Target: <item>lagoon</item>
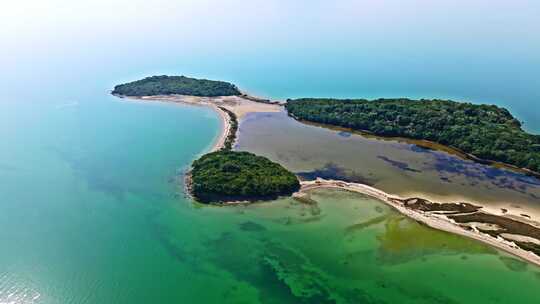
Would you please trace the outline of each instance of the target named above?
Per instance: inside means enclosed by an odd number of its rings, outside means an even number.
[[[387,192],[406,197],[419,197],[430,198],[434,201],[454,203],[459,202],[468,202],[489,208],[499,214],[503,208],[518,216],[525,214],[538,216],[540,212],[540,180],[520,173],[477,163],[445,151],[421,147],[417,141],[401,139],[391,139],[297,122],[284,111],[279,113],[251,113],[240,123],[237,149],[250,151],[267,157],[284,165],[289,169],[308,179],[319,177],[352,181],[368,184]]]

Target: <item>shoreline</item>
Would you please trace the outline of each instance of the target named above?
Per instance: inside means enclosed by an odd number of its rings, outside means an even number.
[[[383,191],[364,184],[343,182],[339,180],[326,180],[318,178],[316,181],[301,181],[301,189],[294,195],[301,196],[311,190],[323,188],[333,188],[363,194],[377,199],[388,205],[409,218],[435,229],[459,235],[473,239],[511,254],[537,266],[540,266],[540,257],[529,251],[520,248],[513,242],[504,239],[500,237],[496,238],[481,232],[474,228],[470,230],[468,230],[443,214],[426,211],[416,211],[406,207],[403,202],[405,198],[387,193]]]
[[[220,133],[218,137],[214,140],[212,145],[208,151],[208,153],[215,152],[223,148],[225,145],[226,140],[229,135],[231,128],[230,116],[218,106],[209,102],[189,102],[185,100],[173,98],[170,96],[143,96],[139,97],[135,96],[128,96],[113,94],[111,95],[124,99],[129,99],[142,102],[148,101],[170,103],[179,103],[194,106],[204,106],[210,108],[217,113],[221,122]],[[194,199],[191,193],[191,186],[192,182],[191,175],[191,167],[184,171],[184,195],[193,201]]]
[[[301,119],[290,113],[286,114],[301,123],[312,126],[324,128],[337,131],[344,131],[370,138],[374,138],[384,140],[405,142],[419,146],[423,148],[438,151],[442,151],[461,158],[465,160],[469,160],[476,163],[494,167],[495,168],[508,170],[513,172],[540,179],[540,172],[536,172],[526,168],[522,168],[514,165],[498,161],[479,158],[472,154],[463,151],[455,147],[445,145],[424,139],[418,139],[395,136],[385,136],[376,134],[366,130],[360,130],[323,123],[309,121]]]
[[[142,101],[151,101],[169,103],[179,103],[187,105],[198,106],[203,106],[208,107],[215,111],[218,115],[221,122],[220,134],[214,141],[213,145],[210,148],[208,153],[217,151],[223,148],[225,144],[226,139],[229,135],[231,128],[230,116],[217,105],[211,102],[204,100],[192,101],[188,101],[188,100],[176,95],[166,95],[144,96],[127,96],[115,94],[111,95],[124,99],[128,99]]]
[[[221,121],[220,134],[213,142],[212,146],[207,151],[202,151],[199,156],[204,154],[218,151],[225,148],[232,131],[233,131],[231,115],[235,116],[236,122],[248,113],[253,112],[279,111],[282,107],[282,104],[264,99],[254,97],[244,92],[239,96],[228,96],[206,97],[179,95],[163,95],[141,96],[128,96],[110,93],[116,97],[123,99],[128,99],[141,102],[146,102],[150,101],[154,102],[173,103],[177,103],[194,106],[203,106],[208,107],[217,113]],[[191,175],[191,166],[184,171],[184,194],[193,201],[196,201],[191,193],[191,186],[192,182]],[[237,138],[236,133],[231,144],[233,148]],[[221,204],[225,206],[230,204]],[[235,129],[234,132],[239,131]]]
[[[467,230],[456,222],[442,214],[437,214],[421,211],[415,211],[403,205],[405,198],[387,193],[378,189],[364,184],[347,182],[339,180],[326,180],[318,178],[314,181],[301,181],[301,189],[292,196],[300,197],[310,190],[321,188],[332,188],[364,194],[377,199],[390,206],[407,217],[432,228],[470,238],[506,252],[540,267],[540,257],[533,253],[520,248],[513,242],[506,240],[501,237],[494,237],[479,231],[475,228]],[[222,106],[240,118],[247,113],[243,111],[235,111],[235,105],[227,105],[224,101],[221,106],[216,103],[221,97],[201,97],[170,95],[145,96],[139,97],[114,95],[118,97],[142,101],[149,101],[168,102],[199,106],[208,106],[218,113],[222,123],[220,136],[214,142],[208,153],[222,149],[232,128],[230,115],[225,112]],[[185,195],[193,200],[191,193],[191,179],[190,170],[186,170],[184,178],[184,187]],[[253,202],[234,201],[221,204],[215,206],[230,206],[252,204]],[[258,103],[257,101],[247,100],[240,96],[236,97],[252,103]],[[503,218],[508,217],[492,213],[487,213]],[[427,197],[420,193],[419,197]],[[270,105],[266,103],[261,102],[261,104]]]
[[[220,150],[225,147],[226,140],[231,134],[231,119],[228,113],[225,113],[225,111],[219,107],[215,105],[208,105],[219,115],[222,125],[221,132],[219,137],[214,141],[214,145],[212,147],[209,152],[214,152]],[[236,140],[236,136],[235,139],[232,144],[234,145],[234,144]]]

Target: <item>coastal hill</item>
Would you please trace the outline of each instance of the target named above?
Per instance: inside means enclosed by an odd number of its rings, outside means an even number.
[[[264,199],[274,199],[279,196],[291,194],[299,189],[300,185],[296,176],[278,164],[271,161],[264,157],[247,152],[234,152],[226,149],[204,155],[193,163],[191,174],[191,193],[199,201],[205,203],[226,202],[238,200],[246,200],[250,201]]]
[[[144,96],[167,95],[185,95],[207,97],[226,96],[241,95],[241,93],[235,85],[227,82],[193,78],[182,76],[164,76],[157,76],[147,77],[143,79],[123,84],[117,85],[112,92],[114,95],[139,97]]]
[[[377,99],[372,101],[363,99],[350,100],[305,98],[305,99],[288,100],[286,107],[290,115],[298,119],[308,121],[332,125],[370,132],[380,136],[404,137],[431,141],[458,149],[479,160],[502,162],[516,167],[528,169],[534,173],[540,172],[540,135],[529,134],[522,129],[519,121],[511,115],[508,110],[494,105],[477,105],[446,100]]]

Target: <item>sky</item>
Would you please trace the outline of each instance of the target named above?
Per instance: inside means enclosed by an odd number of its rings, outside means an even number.
[[[474,44],[479,40],[485,41],[479,51],[491,48],[503,49],[514,55],[526,55],[537,50],[540,44],[539,29],[540,1],[460,1],[394,0],[372,1],[254,1],[225,0],[221,1],[168,1],[164,0],[144,1],[139,0],[119,1],[110,0],[78,1],[52,0],[29,1],[21,0],[4,0],[0,12],[0,36],[3,42],[2,53],[20,58],[33,54],[38,50],[48,55],[62,56],[65,51],[85,55],[85,49],[105,43],[114,45],[118,52],[147,50],[148,46],[163,44],[170,40],[185,41],[174,46],[173,50],[184,49],[211,52],[210,46],[231,52],[248,52],[268,47],[285,52],[288,48],[305,49],[337,43],[358,48],[358,40],[362,41],[361,47],[376,49],[381,46],[391,46],[398,50],[421,49],[426,52],[435,49],[440,49],[441,44],[451,48],[447,51],[468,52],[466,44]],[[231,47],[236,43],[247,43],[250,47]]]
[[[223,0],[219,1],[121,0],[68,1],[64,0],[3,0],[0,12],[0,64],[2,71],[0,82],[18,93],[30,84],[60,85],[73,81],[84,82],[95,78],[97,87],[104,87],[152,74],[184,74],[232,81],[258,94],[277,97],[315,95],[378,97],[382,96],[447,97],[505,104],[527,98],[517,110],[525,115],[532,100],[540,99],[538,70],[540,66],[540,1],[422,0],[334,1],[274,0],[258,1]]]

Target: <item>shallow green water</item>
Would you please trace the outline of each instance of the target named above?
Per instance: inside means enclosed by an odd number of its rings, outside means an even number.
[[[208,109],[176,105],[129,103],[101,95],[91,102],[3,105],[1,114],[0,179],[0,241],[0,303],[397,303],[507,303],[513,299],[520,303],[535,303],[539,296],[540,270],[470,240],[425,228],[397,214],[381,203],[358,195],[333,191],[317,191],[312,196],[319,204],[309,207],[291,199],[243,207],[220,208],[195,205],[183,197],[180,172],[198,155],[208,147],[217,134],[219,125],[218,117]]]

